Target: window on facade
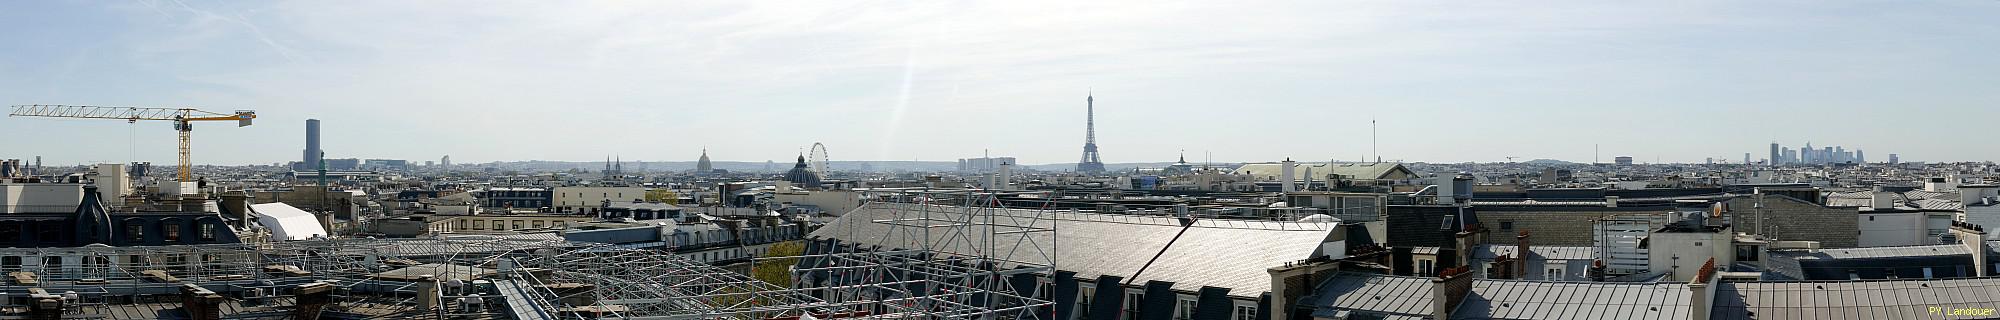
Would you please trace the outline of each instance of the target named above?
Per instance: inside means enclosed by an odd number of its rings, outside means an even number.
[[[1124,306],[1124,314],[1122,319],[1138,319],[1140,307],[1140,303],[1143,299],[1144,294],[1128,292],[1125,297]]]
[[[1510,230],[1514,229],[1514,221],[1506,220],[1501,220],[1500,223],[1500,228],[1503,230]]]
[[[1196,300],[1186,299],[1180,299],[1176,309],[1175,319],[1186,320],[1191,319],[1197,304]]]
[[[1451,215],[1445,215],[1442,220],[1441,229],[1439,230],[1454,230],[1453,226],[1456,217]]]
[[[1419,276],[1423,276],[1427,277],[1433,275],[1432,269],[1433,269],[1433,260],[1418,260],[1419,271]]]
[[[39,228],[39,238],[42,243],[58,243],[63,241],[65,234],[63,225],[51,223],[49,224],[45,224]]]
[[[216,226],[211,223],[200,223],[198,227],[198,237],[203,241],[212,241],[216,240]]]
[[[129,241],[137,242],[144,240],[144,226],[142,223],[135,221],[129,221],[125,223],[126,229],[126,234]]]
[[[3,225],[0,225],[0,244],[8,244],[18,242],[27,242],[22,240],[24,233],[24,226],[17,224],[7,224]]]
[[[1256,313],[1256,307],[1252,306],[1236,306],[1235,309],[1233,320],[1254,320]]]
[[[1053,291],[1053,283],[1048,281],[1038,281],[1038,285],[1033,297],[1042,300],[1050,300],[1050,297]]]
[[[163,238],[167,242],[171,243],[180,241],[180,223],[163,223],[161,226]]]
[[[1546,271],[1544,280],[1562,280],[1566,277],[1564,277],[1565,270],[1561,268],[1551,268]]]
[[[524,227],[525,221],[523,220],[513,220],[511,224],[511,229],[521,229]]]
[[[4,271],[11,272],[19,269],[23,263],[22,260],[24,258],[17,256],[5,256],[0,258],[0,271]]]
[[[545,221],[541,220],[536,220],[532,221],[532,227],[535,228],[543,228],[544,226]]]
[[[1094,287],[1085,285],[1078,286],[1079,293],[1077,303],[1076,311],[1072,312],[1078,320],[1089,320],[1088,315],[1094,292]]]
[[[483,230],[487,228],[487,221],[483,220],[475,220],[473,228],[475,230]]]
[[[1933,279],[1934,277],[1933,268],[1929,267],[1925,267],[1923,270],[1923,277],[1926,279]]]

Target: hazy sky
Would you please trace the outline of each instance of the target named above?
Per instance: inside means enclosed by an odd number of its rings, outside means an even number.
[[[323,119],[324,146],[330,157],[433,159],[449,154],[457,161],[531,160],[694,160],[704,146],[717,160],[785,160],[817,141],[828,145],[834,160],[943,160],[979,156],[984,149],[1029,163],[1075,162],[1082,148],[1085,91],[1097,92],[1099,145],[1105,162],[1171,161],[1183,148],[1195,162],[1210,151],[1216,161],[1361,159],[1369,154],[1369,119],[1379,119],[1381,157],[1414,161],[1503,161],[1505,156],[1590,161],[1597,143],[1606,162],[1615,155],[1684,163],[1715,157],[1738,161],[1746,151],[1761,160],[1770,141],[1863,148],[1878,162],[1894,152],[1914,161],[1995,160],[1992,125],[2000,106],[2000,1],[1728,1],[1724,2],[1240,1],[911,1],[881,2],[815,1],[445,2],[447,1],[0,1],[0,104],[192,106],[213,110],[255,109],[261,117],[251,128],[207,122],[194,131],[197,163],[272,163],[299,159],[305,118]],[[172,163],[174,134],[167,123],[0,117],[0,158],[44,157],[53,164],[136,160]]]

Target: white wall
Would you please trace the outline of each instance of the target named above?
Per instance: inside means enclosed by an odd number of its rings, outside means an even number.
[[[100,199],[109,205],[123,205],[123,196],[130,195],[134,185],[124,164],[96,164],[90,177],[98,188]]]
[[[83,195],[82,184],[52,183],[10,184],[0,184],[0,213],[46,213],[73,212],[81,202]]]
[[[552,190],[551,207],[557,211],[575,213],[578,209],[599,208],[606,199],[616,203],[629,203],[636,199],[644,199],[645,191],[644,187],[557,187]]]
[[[858,192],[847,190],[823,190],[821,191],[810,191],[803,193],[778,193],[773,195],[773,200],[780,202],[789,202],[796,205],[811,205],[816,206],[833,215],[843,215],[859,207],[862,202]]]
[[[1864,213],[1857,216],[1857,228],[1860,234],[1857,245],[1861,247],[1904,246],[1933,244],[1924,242],[1928,235],[1926,214],[1918,212],[1902,213]]]
[[[1691,232],[1653,233],[1648,241],[1649,247],[1649,269],[1655,272],[1672,272],[1672,281],[1688,281],[1693,279],[1701,266],[1713,257],[1718,268],[1725,268],[1734,262],[1733,230],[1726,229],[1721,232]]]

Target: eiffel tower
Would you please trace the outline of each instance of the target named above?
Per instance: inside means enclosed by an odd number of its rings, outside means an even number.
[[[1087,105],[1087,119],[1086,142],[1083,148],[1083,153],[1075,171],[1085,173],[1101,173],[1105,171],[1104,165],[1101,161],[1095,141],[1094,128],[1094,95],[1087,95],[1086,101]]]

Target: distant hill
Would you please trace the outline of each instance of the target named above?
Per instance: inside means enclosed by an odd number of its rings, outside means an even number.
[[[1548,165],[1571,165],[1576,163],[1558,160],[1548,159],[1537,159],[1521,162],[1525,164]]]

